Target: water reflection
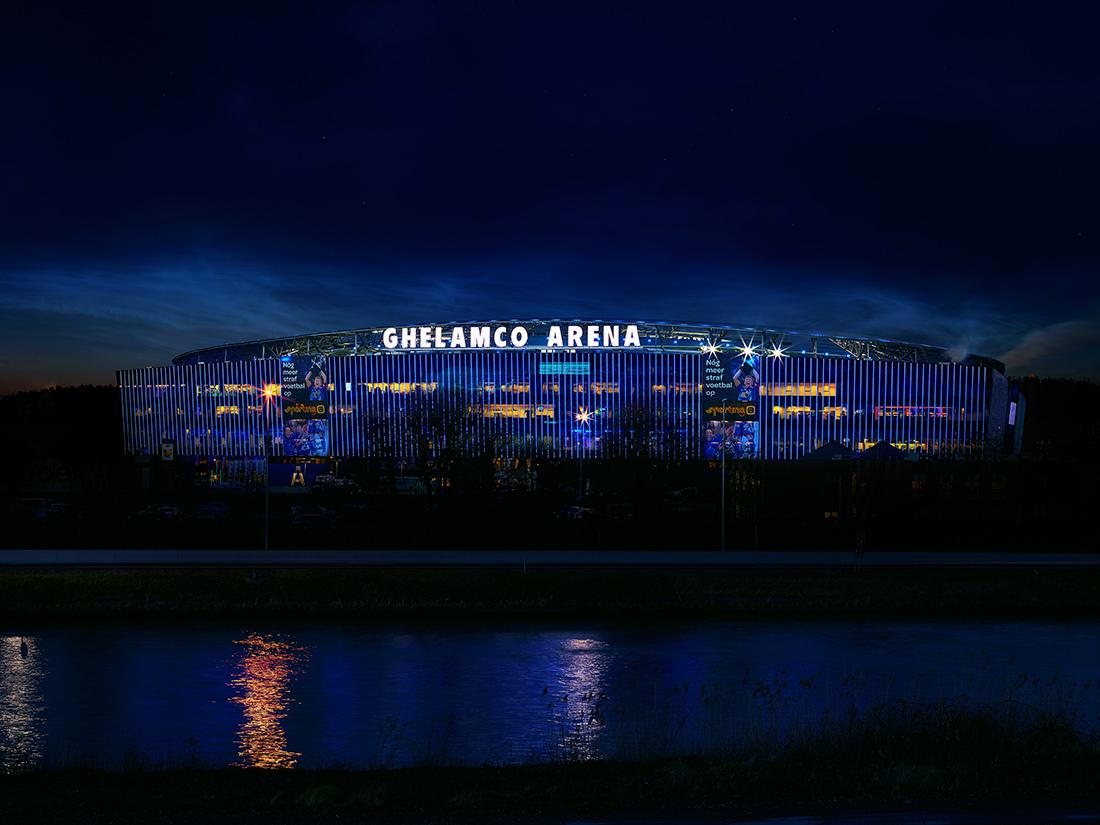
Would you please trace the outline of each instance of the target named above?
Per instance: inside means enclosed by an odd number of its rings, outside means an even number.
[[[606,679],[611,656],[608,645],[604,641],[588,638],[569,638],[560,644],[561,657],[559,685],[562,693],[551,700],[552,716],[560,732],[558,746],[564,757],[571,760],[597,758],[600,754],[598,745],[604,722]]]
[[[45,705],[41,691],[45,668],[44,660],[39,650],[38,638],[9,636],[0,638],[0,773],[30,768],[40,762],[43,757]]]
[[[291,681],[300,671],[305,658],[305,649],[270,635],[255,634],[234,642],[242,647],[234,669],[234,678],[227,684],[236,690],[230,700],[243,706],[244,718],[237,733],[239,764],[249,767],[272,768],[292,768],[302,754],[289,749],[283,722],[288,705],[293,701],[290,696]]]
[[[0,632],[0,772],[19,764],[67,764],[86,757],[92,764],[121,765],[135,752],[146,764],[250,765],[267,767],[402,766],[424,762],[475,764],[555,759],[624,758],[714,753],[752,743],[815,735],[872,708],[952,704],[1057,715],[1088,735],[1100,732],[1100,621],[1079,622],[874,622],[690,623],[653,627],[599,626],[348,628],[337,625],[300,626],[290,635],[251,635],[220,627],[47,627],[35,632],[25,660],[19,653],[19,636]]]

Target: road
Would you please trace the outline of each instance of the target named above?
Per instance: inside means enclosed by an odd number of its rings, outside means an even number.
[[[200,567],[205,566],[430,567],[627,567],[636,568],[655,567],[850,567],[858,563],[853,553],[818,551],[791,552],[713,551],[572,551],[384,550],[154,550],[150,549],[84,550],[15,550],[0,550],[0,567]],[[1100,553],[1005,553],[957,551],[867,553],[858,564],[867,567],[1100,567]]]

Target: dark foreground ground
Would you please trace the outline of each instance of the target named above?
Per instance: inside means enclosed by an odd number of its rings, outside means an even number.
[[[762,746],[727,756],[638,762],[583,762],[513,767],[427,767],[385,771],[143,770],[140,765],[122,772],[70,769],[0,777],[4,822],[288,822],[566,822],[637,815],[639,820],[722,813],[728,820],[843,810],[988,809],[1013,813],[1013,822],[1047,820],[1018,818],[1022,810],[1067,809],[1094,814],[1100,803],[1100,743],[1077,734],[1065,721],[1043,717],[1024,719],[997,711],[977,712],[939,706],[931,708],[893,708],[838,724],[835,729],[783,747]]]
[[[499,569],[431,568],[310,569],[0,570],[0,619],[44,621],[83,619],[187,620],[226,617],[361,620],[365,621],[504,617],[514,619],[699,617],[770,618],[785,616],[886,617],[964,617],[969,616],[1068,617],[1100,615],[1100,568],[1018,567],[1000,569],[845,567],[820,568],[640,569]]]

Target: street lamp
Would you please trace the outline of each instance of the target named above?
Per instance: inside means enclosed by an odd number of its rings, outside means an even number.
[[[263,388],[262,393],[264,397],[263,403],[265,422],[265,430],[263,436],[265,464],[265,503],[264,526],[264,550],[269,551],[270,477],[270,454],[272,446],[271,419],[271,411],[272,399],[276,396],[277,385],[267,384]]]
[[[584,494],[583,479],[583,459],[585,447],[584,430],[590,419],[591,415],[588,409],[582,406],[575,415],[576,422],[581,425],[581,431],[579,459],[578,500],[583,501]]]
[[[720,493],[721,497],[720,506],[720,551],[725,552],[725,542],[726,502],[727,495],[726,486],[726,456],[728,449],[728,431],[727,420],[723,418],[721,424],[722,430],[721,455],[721,474]]]

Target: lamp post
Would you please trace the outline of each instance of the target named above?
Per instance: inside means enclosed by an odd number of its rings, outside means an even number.
[[[721,445],[720,505],[720,552],[725,552],[725,542],[726,502],[726,460],[728,433],[727,428],[727,421],[723,419],[721,425],[723,435]]]
[[[263,389],[265,421],[265,431],[263,436],[265,465],[264,470],[265,493],[264,500],[264,550],[269,551],[270,478],[270,455],[272,447],[271,418],[271,400],[273,393],[271,385],[267,385]]]
[[[578,484],[578,501],[583,501],[584,495],[583,470],[583,459],[584,451],[583,438],[580,446]]]
[[[264,551],[269,550],[269,517],[270,509],[269,505],[270,499],[270,428],[268,428],[269,432],[265,436],[265,466],[264,470],[265,488],[265,494],[264,501],[265,505],[264,516]]]
[[[579,412],[575,415],[576,421],[580,424],[581,435],[580,439],[578,493],[578,500],[582,502],[584,497],[583,474],[583,460],[585,448],[584,433],[585,428],[590,418],[590,412],[584,407],[580,407]]]
[[[721,553],[725,551],[725,542],[726,477],[726,455],[728,442],[727,421],[724,417],[720,423],[722,434],[720,446],[721,453],[720,460],[720,534],[719,549]],[[717,343],[709,338],[706,344],[700,348],[707,359],[708,365],[718,366],[721,362],[718,355],[719,349]],[[723,379],[726,368],[722,366],[721,370]],[[708,395],[714,394],[715,390],[708,390]],[[753,345],[749,344],[747,348],[751,351]],[[708,377],[712,370],[708,369]]]

